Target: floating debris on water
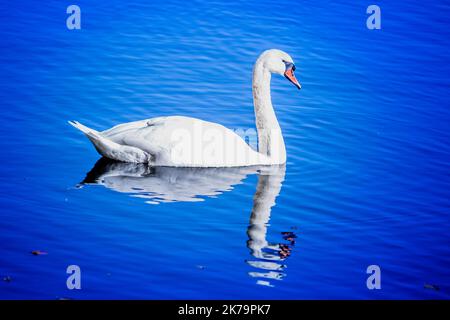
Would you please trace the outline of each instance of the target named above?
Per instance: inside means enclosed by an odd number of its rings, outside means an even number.
[[[30,252],[34,255],[47,255],[48,253],[44,251],[39,250],[35,250]]]
[[[11,282],[12,280],[13,279],[9,276],[5,276],[4,278],[3,276],[3,281],[6,282]]]
[[[438,291],[440,290],[439,286],[431,284],[424,284],[424,288],[428,289],[432,289],[433,290]]]

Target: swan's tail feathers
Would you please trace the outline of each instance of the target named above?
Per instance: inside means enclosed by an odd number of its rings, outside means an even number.
[[[91,132],[96,133],[98,134],[99,133],[95,130],[87,127],[76,121],[68,121],[69,124],[78,129],[87,135],[87,134]]]
[[[122,145],[115,142],[106,137],[102,136],[102,134],[95,130],[89,128],[83,125],[76,121],[69,121],[69,125],[70,124],[84,133],[92,143],[99,154],[107,158],[114,160],[126,162],[143,163],[148,163],[152,162],[152,156],[146,152],[138,148],[132,146]]]

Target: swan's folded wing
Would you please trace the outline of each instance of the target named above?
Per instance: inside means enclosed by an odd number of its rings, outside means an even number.
[[[219,124],[188,117],[177,116],[149,119],[120,125],[102,133],[111,140],[121,145],[135,147],[151,155],[155,165],[213,167],[222,166],[240,166],[260,164],[265,164],[264,159],[259,159],[259,154],[248,146],[242,138],[233,131]]]
[[[113,127],[102,132],[102,134],[106,137],[110,137],[110,138],[135,130],[147,127],[148,126],[152,126],[153,124],[161,122],[165,117],[157,117],[159,118],[148,119],[136,121],[125,123],[120,124]]]

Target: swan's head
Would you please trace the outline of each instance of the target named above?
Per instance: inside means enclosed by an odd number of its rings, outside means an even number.
[[[296,68],[292,58],[288,54],[283,51],[276,49],[271,49],[262,53],[258,59],[269,72],[277,74],[283,75],[299,89],[301,89],[301,86],[294,74]]]

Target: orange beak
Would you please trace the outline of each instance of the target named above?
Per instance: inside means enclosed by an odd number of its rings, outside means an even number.
[[[295,65],[291,63],[290,63],[286,65],[286,70],[284,74],[285,77],[291,82],[299,89],[301,89],[301,85],[300,84],[296,78],[294,74],[295,69]]]

